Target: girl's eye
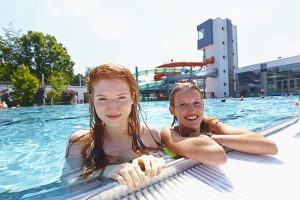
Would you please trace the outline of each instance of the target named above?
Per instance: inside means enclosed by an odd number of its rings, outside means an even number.
[[[126,97],[125,96],[121,96],[117,99],[126,99]]]
[[[104,101],[108,99],[105,98],[98,98],[99,101]]]
[[[184,107],[188,104],[185,103],[182,103],[178,106],[183,107]]]
[[[198,106],[198,105],[202,104],[199,102],[195,102],[194,104]]]

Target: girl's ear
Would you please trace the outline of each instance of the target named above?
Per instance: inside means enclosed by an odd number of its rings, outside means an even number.
[[[172,115],[175,116],[175,110],[173,106],[169,106],[169,110]]]

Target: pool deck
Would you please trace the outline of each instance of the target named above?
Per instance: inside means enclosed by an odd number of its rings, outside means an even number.
[[[211,199],[247,199],[251,200],[258,199],[300,199],[300,193],[299,187],[300,177],[300,120],[297,118],[261,132],[277,144],[279,151],[276,156],[261,156],[231,151],[227,153],[228,157],[228,161],[226,164],[219,166],[204,165],[188,159],[180,159],[169,163],[160,177],[153,181],[148,181],[145,186],[141,189],[132,193],[127,190],[126,186],[122,186],[113,184],[104,190],[96,192],[97,194],[88,193],[77,196],[82,199],[113,199],[117,198],[126,199]]]

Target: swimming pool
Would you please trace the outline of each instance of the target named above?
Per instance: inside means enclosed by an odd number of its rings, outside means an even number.
[[[64,154],[67,139],[72,132],[78,129],[89,127],[88,104],[81,104],[79,105],[55,106],[33,107],[14,109],[0,110],[0,195],[0,199],[8,198],[18,193],[41,186],[50,185],[58,187],[58,182],[64,162]],[[260,130],[284,120],[300,115],[300,107],[294,106],[294,102],[299,99],[296,97],[275,97],[271,98],[246,98],[243,102],[238,99],[227,99],[226,103],[221,103],[219,99],[205,100],[206,115],[213,116],[228,124],[247,128],[253,130]],[[172,118],[168,110],[168,102],[162,101],[160,102],[142,102],[142,106],[147,116],[145,119],[148,123],[160,129],[170,125]]]

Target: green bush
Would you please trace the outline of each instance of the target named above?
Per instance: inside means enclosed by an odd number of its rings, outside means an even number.
[[[22,106],[28,106],[33,104],[33,102],[34,98],[39,86],[39,80],[35,76],[30,73],[29,67],[22,65],[14,72],[11,78],[11,82],[13,86],[13,90],[12,95],[13,101],[15,104],[19,104]]]

